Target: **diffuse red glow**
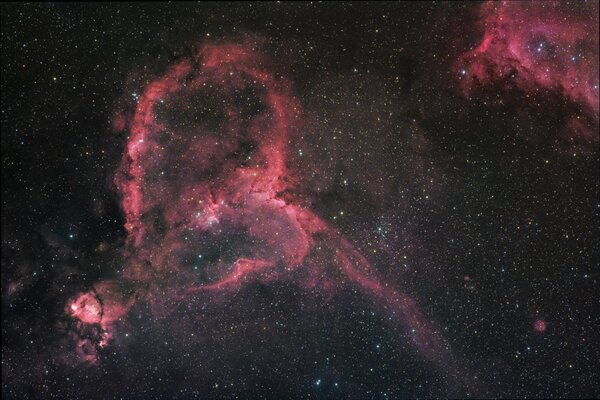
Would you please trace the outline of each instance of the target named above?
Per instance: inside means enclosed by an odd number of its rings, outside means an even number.
[[[545,320],[543,319],[537,319],[534,323],[534,330],[537,332],[541,333],[545,332],[547,328],[547,324]]]
[[[113,335],[113,327],[115,323],[126,315],[135,302],[134,297],[125,295],[123,291],[115,281],[104,281],[96,285],[92,291],[80,294],[67,304],[67,313],[78,321],[80,334],[73,333],[78,354],[86,361],[93,363],[97,361],[97,350],[107,346]],[[93,341],[88,335],[84,335],[85,331],[92,331],[97,340]]]
[[[143,299],[149,288],[169,272],[184,275],[179,287],[186,297],[235,290],[254,280],[268,281],[282,277],[294,269],[304,267],[317,242],[332,249],[333,257],[311,262],[309,282],[317,282],[324,269],[335,268],[340,278],[338,286],[349,284],[361,289],[384,308],[390,310],[406,327],[418,348],[431,360],[449,359],[448,346],[408,295],[384,283],[367,259],[335,229],[313,212],[294,201],[295,176],[286,164],[286,145],[300,124],[300,104],[293,95],[290,83],[265,70],[263,56],[249,44],[207,44],[200,47],[197,58],[182,61],[168,69],[163,76],[150,83],[139,99],[135,114],[130,122],[127,149],[115,179],[122,197],[122,206],[125,213],[130,261],[122,275],[140,288],[135,295]],[[104,334],[102,347],[111,339],[113,323],[124,316],[133,304],[133,297],[116,296],[101,283],[94,292],[82,294],[68,306],[68,312],[84,324],[99,324]],[[252,244],[243,248],[236,260],[229,262],[221,258],[205,262],[217,267],[210,270],[207,282],[189,280],[185,265],[202,260],[202,239],[208,237],[217,238],[242,231]],[[185,103],[188,95],[207,92],[221,96],[225,105],[222,120],[208,121],[177,123],[181,109],[201,107]],[[255,97],[259,106],[246,110],[235,101],[240,96]]]
[[[542,2],[490,1],[480,7],[480,21],[483,31],[483,38],[477,46],[460,57],[455,67],[456,72],[461,80],[462,89],[468,94],[478,85],[486,86],[503,80],[528,92],[536,92],[539,88],[557,91],[572,102],[579,104],[597,116],[599,108],[598,69],[598,41],[599,37],[596,8],[596,19],[589,10],[585,13],[567,3],[546,1]]]

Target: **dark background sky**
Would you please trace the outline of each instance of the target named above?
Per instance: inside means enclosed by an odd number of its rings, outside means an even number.
[[[552,91],[538,93],[533,101],[525,90],[490,89],[468,99],[458,89],[455,59],[480,41],[483,34],[476,24],[478,3],[415,3],[115,4],[2,4],[2,393],[5,398],[232,398],[391,398],[424,396],[599,397],[598,234],[598,167],[597,114],[588,116],[593,140],[565,140],[567,120],[584,112]],[[118,275],[126,232],[113,177],[124,149],[127,135],[110,129],[116,109],[130,107],[133,93],[142,93],[147,82],[206,39],[241,38],[250,35],[264,38],[274,69],[291,82],[303,108],[305,133],[292,147],[304,149],[305,192],[310,194],[313,210],[345,234],[362,252],[378,249],[369,259],[395,285],[404,287],[442,332],[478,382],[468,391],[449,391],[442,373],[427,363],[407,341],[401,327],[390,327],[381,313],[358,294],[349,292],[330,304],[283,283],[209,306],[191,302],[172,316],[159,318],[142,304],[132,312],[136,339],[107,352],[100,367],[76,363],[68,342],[69,320],[63,309],[69,298],[100,280]],[[186,341],[199,320],[186,317],[201,307],[207,311],[202,318],[203,341]],[[546,331],[536,332],[534,323],[544,320]],[[597,3],[589,3],[590,13],[597,13]],[[182,325],[171,330],[173,319]]]

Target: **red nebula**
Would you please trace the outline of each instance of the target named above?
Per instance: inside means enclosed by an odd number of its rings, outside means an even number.
[[[291,83],[266,70],[266,60],[253,44],[225,44],[203,44],[196,55],[169,68],[164,75],[151,82],[139,98],[135,114],[127,125],[130,131],[126,150],[115,179],[122,201],[128,235],[127,252],[129,260],[123,271],[123,277],[137,287],[136,296],[146,301],[165,296],[165,281],[173,287],[174,297],[183,301],[190,296],[206,296],[208,302],[215,291],[226,293],[254,281],[266,282],[289,276],[294,269],[303,268],[308,272],[299,286],[313,286],[320,281],[326,290],[348,284],[360,289],[398,317],[426,358],[448,367],[451,358],[445,341],[429,323],[409,296],[385,283],[367,259],[339,232],[305,206],[298,189],[298,178],[286,163],[287,144],[300,126],[301,105],[294,96]],[[99,288],[96,293],[85,293],[70,305],[69,313],[85,324],[100,324],[103,332],[111,332],[113,322],[124,316],[133,304],[132,296],[117,296]],[[235,258],[218,257],[202,258],[205,251],[210,253],[210,244],[240,233],[244,235]],[[320,258],[312,252],[317,243],[332,250],[328,259]],[[206,276],[201,280],[191,272],[193,265],[201,264]],[[201,118],[195,117],[203,107],[211,110]]]
[[[85,293],[81,295],[72,302],[70,306],[70,311],[71,315],[88,324],[99,323],[102,321],[102,306],[100,302],[94,294],[90,292],[91,293]]]
[[[476,86],[487,86],[495,83],[504,82],[512,87],[517,87],[529,93],[534,93],[541,89],[556,91],[569,100],[588,110],[597,120],[599,107],[598,59],[599,33],[597,21],[597,3],[575,7],[563,2],[545,2],[489,1],[480,7],[480,22],[483,33],[482,41],[473,49],[463,54],[454,66],[462,87],[467,96]]]
[[[534,323],[534,330],[541,333],[545,331],[547,328],[547,323],[545,320],[541,319],[537,319]]]
[[[67,313],[79,321],[79,333],[72,333],[76,343],[76,350],[83,360],[93,363],[97,361],[97,350],[107,346],[112,338],[114,323],[125,316],[134,303],[134,297],[125,295],[119,284],[113,281],[104,281],[96,284],[92,291],[80,294],[67,304]],[[85,332],[92,331],[97,340],[93,342]]]

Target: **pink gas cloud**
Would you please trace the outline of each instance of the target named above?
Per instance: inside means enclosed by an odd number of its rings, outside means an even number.
[[[209,43],[201,45],[195,57],[181,60],[149,84],[139,98],[134,116],[127,122],[117,119],[129,132],[126,150],[115,178],[126,220],[127,239],[126,252],[128,261],[121,274],[122,280],[135,288],[131,294],[115,293],[116,286],[108,282],[99,283],[93,291],[80,294],[67,307],[67,312],[83,326],[96,326],[101,337],[96,343],[80,338],[78,344],[86,361],[97,361],[96,350],[110,343],[117,322],[124,318],[136,301],[152,302],[159,297],[168,297],[183,302],[192,297],[203,296],[208,302],[214,293],[231,293],[250,283],[292,279],[301,287],[318,287],[327,292],[349,286],[361,291],[383,309],[390,311],[405,328],[424,357],[445,368],[454,369],[448,344],[410,296],[387,282],[356,247],[328,222],[309,209],[301,195],[299,176],[288,163],[288,143],[301,127],[302,107],[294,95],[291,83],[266,69],[268,62],[252,43]],[[216,241],[230,244],[234,248],[226,255],[208,256],[206,246]],[[216,103],[222,105],[198,118],[203,108]],[[199,264],[202,271],[200,278],[194,271]],[[241,233],[244,239],[231,239]],[[317,247],[330,250],[319,253]],[[295,275],[302,268],[306,274]]]
[[[454,68],[458,74],[464,94],[469,95],[477,88],[502,83],[534,94],[541,90],[549,90],[557,92],[569,101],[580,106],[585,112],[593,114],[597,121],[599,108],[598,58],[599,34],[597,20],[597,3],[590,14],[590,8],[573,3],[548,1],[538,2],[504,1],[490,1],[480,6],[479,23],[483,35],[476,47],[460,56]]]

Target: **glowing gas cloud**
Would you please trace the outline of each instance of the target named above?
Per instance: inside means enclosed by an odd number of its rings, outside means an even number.
[[[335,228],[308,208],[309,202],[302,198],[300,177],[287,162],[287,144],[301,127],[301,105],[294,96],[291,83],[269,71],[267,60],[252,43],[210,43],[200,46],[195,56],[181,60],[148,85],[139,97],[135,113],[129,121],[120,123],[129,131],[127,146],[115,178],[121,197],[128,235],[126,247],[127,261],[120,278],[133,290],[117,291],[113,282],[102,282],[91,292],[79,294],[66,309],[83,327],[96,325],[100,338],[96,341],[83,341],[85,358],[95,362],[98,348],[108,344],[115,333],[115,324],[124,317],[136,301],[152,302],[162,296],[181,303],[200,296],[208,302],[217,292],[221,295],[234,292],[251,282],[268,282],[290,278],[301,287],[318,287],[325,291],[349,286],[360,290],[378,306],[395,314],[425,358],[449,368],[451,357],[447,344],[409,296],[386,282],[368,260]]]
[[[569,102],[577,106],[597,123],[599,107],[598,55],[599,35],[597,20],[597,2],[594,15],[583,3],[579,5],[563,2],[545,2],[490,1],[481,5],[479,15],[479,23],[483,36],[476,46],[459,57],[454,67],[464,93],[469,96],[476,88],[486,87],[516,87],[528,94],[536,94],[542,89],[560,94]],[[597,132],[589,132],[579,127],[580,122],[572,121],[569,127],[584,134],[594,141],[598,139]]]

